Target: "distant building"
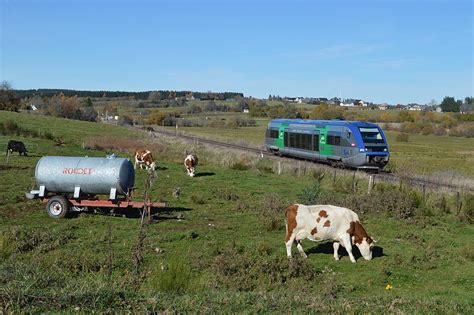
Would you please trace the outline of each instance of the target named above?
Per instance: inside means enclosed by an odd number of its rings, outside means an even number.
[[[384,103],[385,104],[381,104],[377,107],[381,110],[387,110],[388,108],[388,104]]]
[[[421,111],[422,109],[421,105],[417,104],[409,104],[407,109],[411,111]]]

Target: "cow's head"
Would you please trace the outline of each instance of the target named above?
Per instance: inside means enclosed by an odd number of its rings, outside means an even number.
[[[351,235],[352,243],[356,245],[364,259],[368,260],[372,260],[372,250],[375,244],[375,240],[372,239],[367,233],[359,221],[355,221],[350,223],[349,229],[347,232]]]
[[[372,250],[374,246],[375,242],[371,237],[367,236],[368,237],[364,237],[360,243],[358,243],[356,242],[355,244],[358,248],[361,254],[365,260],[371,260],[372,258]]]

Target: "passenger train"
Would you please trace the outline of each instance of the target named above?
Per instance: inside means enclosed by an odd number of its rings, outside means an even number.
[[[335,165],[361,169],[371,169],[378,170],[383,169],[389,160],[389,147],[385,136],[381,128],[377,125],[369,122],[334,120],[275,119],[268,124],[266,133],[265,144],[266,149],[279,155],[294,157],[329,163]]]

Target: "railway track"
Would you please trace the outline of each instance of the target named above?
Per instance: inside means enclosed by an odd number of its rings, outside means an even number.
[[[474,192],[474,187],[471,185],[459,185],[434,181],[426,179],[418,178],[414,176],[409,177],[405,176],[401,177],[394,174],[383,171],[371,174],[366,172],[366,177],[373,175],[376,180],[394,183],[405,183],[425,189],[425,188],[432,189],[444,189],[453,192]],[[261,148],[259,148],[223,142],[205,138],[170,131],[161,129],[156,129],[152,132],[165,135],[170,137],[174,137],[193,142],[194,143],[200,143],[218,147],[223,147],[243,151],[255,153],[264,156],[268,156],[287,161],[294,161],[295,158],[284,157],[278,156]],[[325,164],[318,163],[319,166],[328,168],[328,170],[334,170],[335,168]]]

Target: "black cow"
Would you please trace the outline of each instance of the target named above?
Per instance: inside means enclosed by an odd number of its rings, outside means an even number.
[[[27,156],[27,150],[23,142],[12,140],[11,139],[8,143],[7,150],[7,155],[10,151],[10,154],[14,152],[19,152],[19,155],[22,155]]]

